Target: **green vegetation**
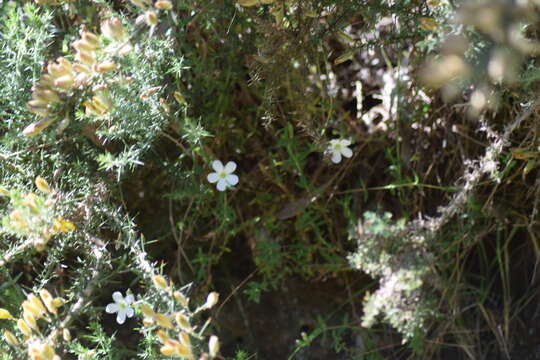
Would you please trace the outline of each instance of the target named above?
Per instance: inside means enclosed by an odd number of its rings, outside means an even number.
[[[538,213],[540,152],[537,97],[540,5],[539,1],[375,0],[151,0],[109,1],[57,0],[0,1],[0,260],[0,359],[239,359],[446,359],[521,358],[534,352],[538,304]]]

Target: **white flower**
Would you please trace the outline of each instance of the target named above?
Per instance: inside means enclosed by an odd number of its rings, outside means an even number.
[[[229,161],[224,167],[221,161],[216,160],[212,162],[212,166],[215,172],[208,174],[207,178],[210,183],[217,183],[217,188],[219,191],[223,191],[230,187],[232,187],[237,184],[239,180],[238,176],[233,174],[237,166],[235,162]]]
[[[125,298],[122,295],[120,291],[115,291],[112,296],[114,302],[107,305],[105,309],[107,313],[117,313],[117,317],[116,319],[118,324],[124,324],[126,317],[131,318],[134,314],[134,309],[130,305],[134,302],[134,298],[132,294],[127,294]]]
[[[349,147],[352,141],[339,139],[335,139],[330,141],[330,143],[327,149],[327,152],[330,153],[332,162],[337,164],[341,162],[343,156],[347,158],[352,157],[353,153]]]

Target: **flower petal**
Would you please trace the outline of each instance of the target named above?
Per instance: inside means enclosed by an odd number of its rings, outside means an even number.
[[[218,181],[219,180],[219,176],[218,173],[210,173],[209,175],[208,173],[207,179],[210,183],[214,183]]]
[[[332,154],[331,158],[332,162],[336,164],[341,162],[342,157],[340,152],[336,151],[335,150]]]
[[[227,183],[225,179],[220,179],[217,183],[217,190],[220,191],[224,191],[226,189],[227,185]]]
[[[221,161],[219,160],[214,160],[212,163],[212,168],[218,173],[222,171],[223,169],[223,165]]]
[[[126,314],[128,318],[129,318],[133,317],[134,313],[134,309],[130,307],[127,307],[129,308],[125,309]]]
[[[133,294],[127,294],[125,298],[124,299],[125,303],[128,305],[133,303],[134,302],[134,298]]]
[[[346,157],[348,158],[352,157],[353,153],[351,149],[347,147],[343,147],[341,150],[341,154]]]
[[[239,181],[238,175],[230,174],[226,176],[226,179],[225,179],[228,184],[232,186],[236,185]]]
[[[105,311],[108,313],[114,313],[118,311],[119,309],[119,305],[115,303],[111,303],[106,306]]]
[[[237,166],[237,165],[234,161],[230,161],[226,164],[225,168],[225,172],[228,174],[230,174],[234,172]]]
[[[118,311],[117,317],[116,319],[118,324],[123,324],[125,322],[126,316],[126,310],[124,309],[122,309]]]
[[[122,292],[117,291],[112,294],[112,296],[113,300],[117,303],[125,301],[124,300],[124,299],[121,293]]]
[[[345,140],[340,140],[340,144],[344,147],[346,147],[350,145],[351,145],[351,141],[349,140],[343,139]]]

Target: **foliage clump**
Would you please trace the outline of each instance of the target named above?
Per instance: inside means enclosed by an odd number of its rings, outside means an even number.
[[[434,314],[434,309],[430,308],[426,298],[426,294],[422,291],[422,286],[432,267],[433,255],[427,252],[425,238],[418,236],[411,236],[403,219],[393,223],[391,214],[387,212],[381,216],[373,212],[366,212],[352,235],[357,245],[357,250],[348,258],[352,266],[367,273],[374,278],[380,279],[378,289],[372,294],[366,294],[362,326],[371,327],[377,320],[377,315],[383,315],[385,320],[403,334],[405,339],[409,339],[425,329],[425,321]]]

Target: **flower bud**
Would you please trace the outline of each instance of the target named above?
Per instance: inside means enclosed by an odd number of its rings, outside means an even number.
[[[59,57],[57,60],[58,63],[62,71],[66,71],[68,73],[72,73],[73,71],[72,63],[68,60],[63,57]]]
[[[81,34],[82,41],[83,40],[87,42],[92,45],[96,49],[101,47],[101,42],[97,36],[93,33],[88,31],[86,31]]]
[[[106,110],[110,110],[111,106],[112,108],[112,103],[108,92],[98,92],[92,99],[93,101],[97,106]]]
[[[191,348],[191,343],[189,335],[185,332],[180,332],[178,336],[181,343],[189,349]]]
[[[155,11],[150,10],[144,13],[144,19],[147,25],[150,26],[156,26],[158,23],[158,19],[157,15]]]
[[[171,2],[167,0],[158,0],[154,5],[157,9],[164,10],[168,10],[172,9],[173,6]]]
[[[36,318],[40,318],[42,314],[41,310],[39,307],[27,300],[25,300],[21,305],[25,313],[29,313],[33,315]]]
[[[109,39],[113,41],[122,41],[126,36],[124,28],[121,22],[118,18],[112,18],[104,21],[101,25],[101,30],[103,35]]]
[[[35,100],[31,100],[27,103],[29,107],[30,108],[45,108],[48,106],[48,102],[45,100],[37,99],[33,99]]]
[[[71,341],[71,335],[69,329],[65,328],[64,328],[62,332],[64,341],[68,342]]]
[[[182,330],[187,331],[191,331],[191,326],[189,322],[189,318],[184,314],[180,312],[177,312],[175,315],[175,320],[176,322]]]
[[[220,346],[218,337],[214,335],[213,334],[210,338],[209,343],[209,353],[211,358],[215,358],[219,352],[219,350]]]
[[[177,102],[183,105],[186,105],[187,103],[184,97],[180,92],[176,91],[173,94],[173,96]]]
[[[147,317],[153,318],[155,314],[151,307],[147,304],[143,303],[140,306],[140,308],[144,315]]]
[[[13,318],[9,311],[7,309],[1,308],[0,309],[0,319],[11,319]]]
[[[100,73],[108,72],[117,69],[117,64],[111,61],[105,61],[95,66],[95,70]]]
[[[238,2],[241,6],[248,7],[254,6],[259,4],[259,1],[257,0],[238,0]]]
[[[85,101],[84,100],[83,105],[85,108],[85,113],[88,115],[92,115],[97,116],[99,117],[104,115],[104,113],[91,101]]]
[[[160,98],[159,101],[161,106],[165,112],[170,113],[171,109],[169,105],[164,98]]]
[[[46,193],[51,193],[51,189],[48,184],[46,180],[40,176],[37,176],[35,180],[35,183],[38,189],[43,192]]]
[[[28,136],[33,136],[38,134],[48,127],[54,121],[51,119],[44,119],[40,121],[39,121],[28,126],[22,131],[23,135]]]
[[[43,73],[40,77],[40,79],[38,83],[38,86],[41,86],[45,88],[49,88],[53,86],[53,77],[49,74]],[[36,86],[35,84],[34,86]]]
[[[90,67],[84,64],[76,64],[74,65],[74,69],[79,75],[82,73],[91,75],[93,73]]]
[[[152,275],[152,280],[155,286],[164,290],[167,289],[168,285],[166,280],[160,275],[154,275],[153,277]]]
[[[61,297],[57,297],[53,299],[51,303],[55,308],[58,308],[64,305],[65,302],[64,299],[60,298]],[[63,232],[71,231],[73,228],[74,230],[74,226],[72,223],[68,222],[68,223],[72,225],[70,225],[68,230]]]
[[[25,311],[23,314],[23,318],[28,325],[29,325],[31,329],[36,330],[38,330],[38,328],[36,320],[32,313],[28,312]]]
[[[140,99],[142,100],[146,100],[147,99],[151,96],[153,95],[161,89],[160,85],[155,87],[153,87],[149,88],[140,95]]]
[[[172,356],[176,355],[176,351],[174,347],[173,346],[165,345],[164,346],[160,348],[160,351],[163,355],[168,356]]]
[[[144,8],[150,5],[151,3],[151,1],[149,0],[130,0],[130,2],[139,7]]]
[[[75,56],[75,59],[80,62],[86,65],[91,66],[95,64],[96,60],[93,54],[89,52],[85,51],[78,51]]]
[[[32,210],[37,211],[37,204],[36,202],[38,198],[37,199],[37,195],[31,192],[27,194],[26,194],[23,199],[23,204],[31,208]]]
[[[16,346],[20,343],[12,332],[6,330],[3,334],[4,338],[5,339],[7,343],[13,346]]]
[[[175,291],[173,294],[173,295],[175,299],[182,307],[187,308],[189,299],[184,296],[180,291]]]
[[[36,115],[43,117],[47,117],[49,116],[49,112],[47,107],[34,107],[29,105],[27,106],[29,110],[29,111]]]
[[[211,292],[207,297],[205,304],[204,303],[204,308],[209,309],[213,307],[213,306],[217,304],[219,297],[219,293],[215,292]]]
[[[72,43],[73,48],[74,48],[78,51],[85,51],[92,52],[96,50],[97,48],[95,47],[90,43],[86,41],[82,40],[77,40]]]
[[[160,329],[156,333],[156,335],[161,343],[165,344],[170,338],[166,333],[166,332]]]
[[[52,302],[53,298],[49,291],[43,288],[39,292],[40,297],[49,312],[56,314],[56,309],[52,306]]]
[[[32,331],[28,325],[23,319],[19,319],[17,322],[17,325],[20,330],[25,336],[29,337],[32,335]]]
[[[47,69],[49,73],[52,77],[53,82],[55,81],[53,80],[66,75],[72,75],[70,69],[66,67],[59,64],[50,63],[47,67]]]
[[[65,90],[70,90],[73,88],[74,84],[74,79],[72,75],[65,75],[58,78],[54,81],[54,85],[59,88]]]
[[[156,313],[154,316],[154,320],[162,327],[170,329],[174,329],[174,327],[170,319],[165,315],[160,313]]]
[[[160,348],[161,353],[167,356],[176,356],[181,357],[188,358],[191,356],[191,352],[185,346],[174,340],[170,339],[169,339],[161,349]]]
[[[46,313],[46,309],[42,302],[35,294],[31,293],[27,296],[28,301],[36,307],[39,308],[41,314],[45,314]]]
[[[60,99],[56,92],[52,90],[48,89],[42,89],[44,90],[39,90],[34,93],[34,97],[38,100],[43,100],[50,103],[60,102]]]
[[[124,45],[118,50],[118,55],[120,56],[124,56],[133,50],[133,46],[129,43],[128,43]]]

